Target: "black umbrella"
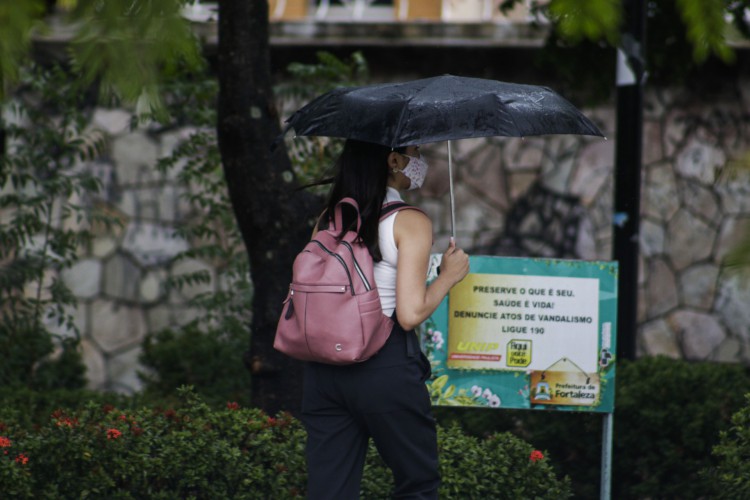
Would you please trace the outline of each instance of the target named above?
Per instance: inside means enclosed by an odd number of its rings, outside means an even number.
[[[451,211],[453,215],[452,171],[450,148],[450,140],[475,137],[500,136],[519,137],[552,134],[570,134],[604,136],[596,126],[568,101],[547,87],[502,82],[492,80],[446,75],[400,83],[391,83],[334,89],[320,96],[295,112],[286,122],[285,133],[292,128],[296,136],[321,136],[347,138],[397,147],[443,141],[448,141],[449,169],[451,180]]]

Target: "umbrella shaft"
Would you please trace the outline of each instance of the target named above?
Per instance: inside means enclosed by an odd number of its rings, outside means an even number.
[[[455,209],[454,192],[453,179],[452,164],[451,143],[450,139],[447,141],[448,153],[449,179],[450,202],[451,216],[451,235],[453,240],[455,240],[456,233],[455,232]]]

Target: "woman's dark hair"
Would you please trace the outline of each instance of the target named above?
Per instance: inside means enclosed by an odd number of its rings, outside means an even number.
[[[362,220],[359,236],[376,262],[383,260],[378,243],[378,229],[381,207],[385,198],[388,174],[387,169],[387,158],[392,149],[386,146],[348,139],[345,144],[336,164],[336,171],[326,210],[325,217],[334,213],[335,206],[342,198],[351,197],[357,202]],[[345,205],[343,212],[343,229],[341,236],[347,231],[356,229],[356,222],[354,210]]]

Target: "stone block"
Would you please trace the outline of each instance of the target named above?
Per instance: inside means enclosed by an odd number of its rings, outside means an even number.
[[[550,155],[543,164],[541,173],[542,185],[551,190],[557,193],[568,193],[570,185],[576,171],[577,161],[577,147],[580,146],[580,142],[567,142],[555,141],[550,151]]]
[[[742,343],[733,338],[726,338],[711,355],[709,359],[712,361],[736,363],[742,362]]]
[[[132,114],[122,109],[118,109],[96,108],[92,117],[91,123],[95,127],[99,128],[108,134],[115,136],[129,132]]]
[[[136,189],[128,187],[121,190],[118,195],[117,200],[115,203],[117,210],[124,214],[129,220],[133,219],[138,221],[139,209],[138,198]]]
[[[96,300],[91,304],[92,318],[92,329],[91,336],[105,353],[113,353],[140,343],[144,338],[146,331],[146,323],[143,310],[139,307],[130,306],[107,300]]]
[[[658,121],[644,121],[643,126],[643,146],[642,165],[649,165],[653,163],[662,161],[664,159],[664,155],[662,139],[663,130],[662,129],[662,124]],[[611,142],[615,141],[607,141]]]
[[[717,287],[717,292],[714,310],[727,326],[732,335],[744,342],[750,342],[750,270],[746,267],[735,271],[725,271],[720,275]]]
[[[664,253],[665,231],[664,226],[646,218],[642,218],[640,229],[640,250],[643,255],[649,257],[660,255]]]
[[[479,198],[487,203],[505,210],[509,206],[508,193],[508,175],[502,162],[502,154],[498,147],[483,141],[484,146],[478,150],[462,164],[458,163],[455,170],[460,170],[459,178],[462,184],[471,188],[474,192],[475,199]]]
[[[730,217],[723,218],[719,232],[718,240],[714,252],[714,262],[719,263],[723,263],[727,257],[733,253],[750,232],[750,216],[740,218]]]
[[[138,223],[132,222],[127,227],[123,240],[122,249],[131,255],[141,266],[149,266],[163,264],[170,261],[179,254],[188,249],[188,243],[182,238],[175,234],[175,229],[171,226],[142,222]]]
[[[679,106],[677,106],[666,113],[664,120],[665,125],[662,139],[663,141],[663,149],[665,157],[671,157],[685,145],[688,129],[688,111]]]
[[[114,236],[100,236],[94,238],[92,242],[92,251],[91,249],[92,256],[99,258],[107,258],[113,255],[113,254],[117,249],[119,245],[119,239]]]
[[[94,196],[96,199],[110,203],[115,201],[117,184],[116,171],[115,166],[110,162],[100,158],[94,161],[89,163],[87,167],[91,175],[97,178],[101,184],[100,190]]]
[[[675,167],[678,173],[687,178],[693,179],[707,186],[711,186],[714,183],[717,170],[726,163],[726,154],[720,149],[713,145],[695,138],[692,138],[678,154]]]
[[[586,207],[591,206],[599,196],[613,197],[612,182],[614,170],[614,141],[605,141],[601,140],[585,144],[577,161],[575,170],[572,176],[569,193],[580,197],[581,203]]]
[[[63,306],[63,318],[59,318],[53,306],[47,307],[42,319],[44,325],[49,333],[60,338],[76,338],[86,336],[88,325],[88,308],[86,303],[78,303],[77,307],[67,305]],[[72,324],[68,324],[68,320],[72,320]],[[62,319],[62,323],[58,322]]]
[[[537,138],[525,138],[521,140],[515,139],[503,139],[507,143],[503,150],[503,166],[509,171],[531,171],[538,172],[542,165],[545,155],[544,149],[545,145],[544,139],[536,137]]]
[[[647,294],[645,291],[645,287],[641,284],[639,284],[637,294],[637,324],[643,324],[649,319],[647,313],[648,307],[648,303]],[[642,267],[639,267],[639,276],[641,273]]]
[[[710,226],[705,222],[688,211],[681,208],[669,223],[667,227],[667,234],[666,251],[677,270],[683,269],[694,263],[707,259],[711,256],[717,236],[717,229]]]
[[[169,305],[159,304],[145,310],[145,314],[147,326],[147,333],[154,333],[167,328],[174,327],[175,322],[172,316],[172,309]]]
[[[538,172],[514,172],[509,174],[508,179],[509,179],[508,194],[509,200],[505,201],[505,205],[501,206],[504,210],[508,210],[520,197],[527,193],[532,186],[539,178]]]
[[[644,273],[647,279],[646,284],[646,291],[648,303],[647,314],[647,318],[655,318],[669,311],[678,306],[678,293],[676,281],[674,274],[666,262],[661,259],[651,259],[647,265],[648,266]]]
[[[182,189],[174,185],[164,185],[157,199],[158,205],[158,220],[170,224],[176,223],[187,214],[186,210],[189,206],[182,202],[181,195]]]
[[[196,259],[179,259],[172,268],[171,273],[172,278],[178,278],[183,275],[188,275],[200,272],[206,272],[210,278],[210,282],[206,283],[202,283],[185,284],[182,288],[174,290],[172,301],[177,300],[177,303],[194,298],[200,294],[210,292],[214,290],[215,280],[215,270],[206,263]]]
[[[687,359],[700,360],[707,360],[714,351],[726,338],[726,334],[718,318],[710,314],[689,310],[679,310],[669,315],[667,320],[671,328],[681,340],[682,349]]]
[[[160,175],[155,168],[159,155],[158,146],[144,132],[134,132],[118,138],[113,141],[111,149],[112,156],[117,169],[117,177],[121,186],[141,185],[160,181]]]
[[[127,256],[121,253],[117,253],[105,260],[103,270],[103,284],[102,288],[104,293],[111,298],[134,302],[138,300],[138,286],[142,272],[135,262]]]
[[[716,291],[717,281],[719,274],[719,267],[713,264],[698,264],[688,268],[681,273],[679,281],[681,295],[683,304],[707,311],[711,309],[713,305]]]
[[[725,214],[738,215],[740,214],[745,215],[750,213],[750,168],[739,169],[732,175],[721,179],[716,184],[715,189],[720,198],[722,210]]]
[[[647,169],[645,177],[646,181],[643,192],[642,207],[643,212],[655,220],[670,220],[680,207],[680,198],[672,165],[666,162],[651,166]]]
[[[155,269],[146,273],[140,283],[139,289],[140,301],[143,303],[153,303],[162,299],[165,295],[165,282],[167,278],[166,272],[160,269]]]
[[[158,141],[159,151],[159,158],[171,156],[175,149],[183,142],[189,139],[192,135],[201,129],[197,127],[183,127],[178,129],[163,133],[159,137]]]
[[[717,224],[720,220],[722,216],[720,208],[718,195],[711,189],[697,182],[688,180],[680,180],[678,184],[684,206],[697,217],[701,218],[712,225]]]
[[[119,393],[132,394],[142,389],[143,385],[138,376],[138,371],[143,369],[138,362],[138,358],[142,351],[141,346],[133,346],[133,347],[110,357],[107,362],[108,380],[108,384],[111,389]]]
[[[61,275],[64,282],[75,296],[80,299],[92,298],[96,296],[101,292],[102,272],[102,264],[100,260],[96,259],[83,259],[78,261],[70,268],[62,271]]]
[[[106,221],[98,220],[91,221],[91,233],[94,237],[103,236],[111,236],[118,238],[122,236],[124,228],[129,220],[128,215],[118,209],[116,205],[104,200],[94,200],[92,208],[100,218],[106,218]],[[117,195],[108,198],[112,200],[120,200],[120,192],[118,191]]]
[[[581,220],[578,230],[578,235],[575,248],[576,258],[586,260],[596,260],[598,256],[596,241],[593,225],[591,221],[588,217],[584,216]]]
[[[83,339],[80,344],[80,348],[83,362],[86,368],[87,388],[94,390],[101,390],[105,388],[107,380],[105,358],[103,353],[93,341],[89,339]]]
[[[652,356],[661,355],[676,359],[681,358],[681,351],[674,332],[663,318],[646,323],[640,327],[640,342],[646,354]]]

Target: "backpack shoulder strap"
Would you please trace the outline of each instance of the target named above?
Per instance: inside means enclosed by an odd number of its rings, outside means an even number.
[[[384,204],[381,210],[379,220],[382,221],[390,215],[398,211],[411,209],[412,210],[416,210],[424,213],[424,211],[417,207],[408,204],[402,201],[395,201]],[[318,220],[318,230],[324,230],[329,228],[331,222],[326,210],[324,210]]]
[[[402,201],[395,201],[384,204],[381,210],[380,217],[380,222],[392,214],[399,211],[408,209],[420,211],[420,212],[425,213],[417,207],[408,204]]]

